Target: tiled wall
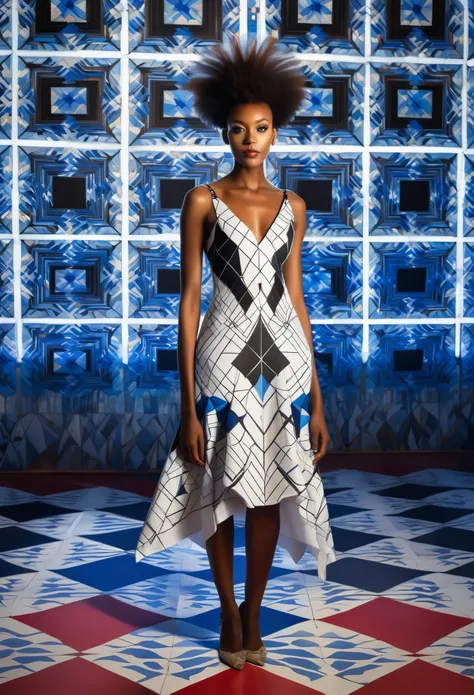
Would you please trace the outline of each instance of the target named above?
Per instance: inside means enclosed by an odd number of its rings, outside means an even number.
[[[135,0],[125,7],[107,0],[24,0],[0,6],[0,466],[4,469],[54,467],[145,470],[162,464],[180,414],[176,350],[179,291],[179,213],[186,190],[229,173],[234,161],[218,130],[205,127],[193,113],[191,95],[179,89],[192,62],[231,32],[262,40],[270,32],[298,56],[312,85],[307,101],[289,126],[281,129],[266,163],[266,177],[277,186],[292,189],[305,199],[308,211],[303,256],[304,284],[332,450],[474,448],[474,187],[474,31],[472,7],[460,2],[359,2],[292,0],[271,2]],[[212,280],[204,257],[202,316],[212,295]]]

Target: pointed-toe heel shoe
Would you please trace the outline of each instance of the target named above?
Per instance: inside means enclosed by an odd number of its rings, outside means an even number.
[[[263,666],[265,662],[267,654],[267,650],[263,642],[261,646],[258,650],[246,650],[246,660],[250,663],[261,666]],[[245,618],[245,614],[244,610],[245,601],[239,605],[239,612],[241,616],[242,625],[244,625]]]
[[[242,649],[234,652],[219,649],[219,657],[222,662],[231,667],[238,670],[241,670],[245,664],[246,660],[246,650]],[[220,621],[220,634],[222,630],[222,625],[223,619],[221,614]]]

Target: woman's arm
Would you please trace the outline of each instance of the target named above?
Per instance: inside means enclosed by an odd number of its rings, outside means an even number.
[[[196,187],[188,192],[184,199],[180,219],[180,253],[181,257],[180,274],[180,299],[178,319],[178,366],[180,378],[181,402],[181,416],[196,416],[195,403],[194,369],[196,340],[200,316],[202,273],[202,253],[205,225],[209,209],[210,199],[209,192],[202,187]]]
[[[319,381],[317,374],[314,354],[311,325],[303,293],[301,254],[303,241],[306,229],[306,205],[304,200],[294,192],[289,192],[288,197],[293,209],[295,219],[294,226],[294,237],[291,251],[283,266],[283,272],[288,291],[293,305],[300,321],[312,354],[312,373],[311,394],[312,410],[310,426],[312,448],[318,449],[318,454],[312,458],[315,463],[326,454],[328,443],[330,439],[324,418],[324,410]]]

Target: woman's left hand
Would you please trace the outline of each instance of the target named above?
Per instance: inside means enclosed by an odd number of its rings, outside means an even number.
[[[313,463],[315,465],[325,456],[330,438],[323,414],[313,411],[310,417],[309,427],[311,442],[311,448],[319,450],[312,455]]]

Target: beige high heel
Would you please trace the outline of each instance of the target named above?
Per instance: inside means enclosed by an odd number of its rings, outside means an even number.
[[[246,650],[246,660],[251,663],[261,666],[263,666],[265,662],[267,654],[267,650],[263,642],[261,646],[258,650]],[[245,600],[239,606],[239,612],[241,616],[242,625],[245,617],[244,608]]]
[[[219,649],[219,657],[222,662],[238,670],[241,670],[245,664],[246,660],[246,651],[247,650],[243,649],[233,652]],[[223,618],[221,614],[220,621],[220,632],[221,634]]]

